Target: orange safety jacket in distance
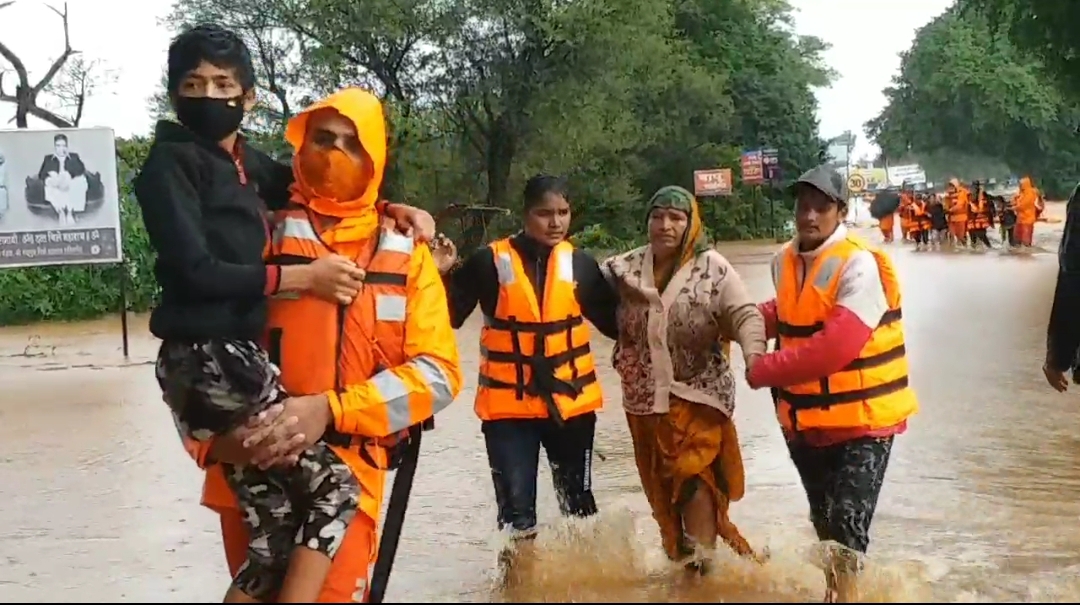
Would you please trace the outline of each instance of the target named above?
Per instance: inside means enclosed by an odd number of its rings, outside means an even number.
[[[968,220],[970,197],[966,189],[956,188],[953,192],[946,194],[946,207],[949,218],[949,222],[957,222],[966,224]]]
[[[969,203],[968,224],[968,228],[972,230],[986,229],[990,227],[989,214],[991,210],[984,194],[980,192],[977,198]]]
[[[785,251],[778,281],[777,304],[779,349],[797,348],[822,329],[836,306],[841,274],[850,256],[859,251],[870,251],[877,262],[889,308],[857,358],[839,372],[816,380],[780,389],[777,404],[777,418],[787,433],[801,430],[862,428],[874,430],[897,425],[918,411],[917,400],[909,384],[898,277],[891,261],[885,254],[850,233],[846,238],[827,247],[811,263],[800,288],[799,269],[804,261],[791,244]]]
[[[602,396],[590,347],[590,332],[576,297],[572,259],[574,248],[569,242],[561,242],[550,251],[546,276],[536,276],[537,280],[544,279],[544,300],[540,303],[519,256],[507,238],[491,243],[499,281],[499,292],[494,317],[486,317],[481,336],[481,364],[475,411],[482,420],[551,417],[558,422],[600,409],[602,405]]]
[[[270,299],[267,349],[281,368],[283,385],[290,395],[328,394],[335,422],[324,438],[356,474],[362,487],[361,510],[374,521],[379,518],[389,456],[373,439],[394,435],[433,416],[452,402],[461,387],[460,361],[447,307],[445,291],[428,247],[384,227],[375,237],[357,238],[346,219],[326,229],[317,228],[310,212],[300,207],[279,213],[269,261],[280,265],[308,263],[334,253],[353,259],[366,270],[363,289],[351,305],[343,306],[306,293],[280,292]],[[203,501],[210,507],[235,508],[235,501],[220,473],[210,469]]]

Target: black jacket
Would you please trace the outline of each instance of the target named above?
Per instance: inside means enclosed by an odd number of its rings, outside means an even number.
[[[1062,371],[1077,368],[1077,354],[1080,349],[1080,198],[1080,184],[1068,199],[1064,229],[1059,249],[1059,271],[1047,333],[1047,364],[1053,368]]]
[[[267,274],[262,255],[268,240],[267,210],[285,206],[292,177],[290,167],[279,164],[241,140],[240,149],[243,162],[243,178],[232,155],[213,142],[204,140],[177,123],[162,121],[157,124],[154,143],[133,185],[150,241],[158,256],[154,271],[161,290],[161,304],[151,312],[150,330],[158,338],[189,341],[223,338],[251,340],[259,338],[265,327]]]
[[[486,317],[494,317],[499,291],[499,281],[492,248],[484,247],[469,257],[462,266],[444,278],[448,297],[452,326],[459,329],[478,304]],[[596,326],[599,331],[613,340],[618,336],[615,315],[618,300],[617,294],[604,277],[596,260],[584,252],[575,249],[572,258],[574,277],[577,283],[575,293],[584,317]],[[520,256],[538,301],[544,300],[544,285],[551,248],[521,233],[512,237],[510,243]]]

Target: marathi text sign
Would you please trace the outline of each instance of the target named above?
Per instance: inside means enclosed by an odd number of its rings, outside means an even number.
[[[695,195],[700,197],[713,196],[723,196],[732,194],[732,171],[728,168],[720,168],[722,169],[700,170],[694,172],[694,191]]]
[[[19,232],[8,232],[0,233],[0,266],[24,266],[54,264],[117,262],[120,248],[116,229],[67,229],[63,230]]]
[[[119,262],[122,258],[116,155],[113,131],[106,128],[0,131],[0,267],[109,263]]]
[[[743,183],[753,185],[761,184],[764,182],[763,159],[762,152],[758,150],[744,152],[741,157],[741,174]]]

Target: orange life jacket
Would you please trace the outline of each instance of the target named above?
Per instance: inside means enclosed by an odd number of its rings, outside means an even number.
[[[990,224],[988,215],[990,210],[984,194],[980,192],[977,198],[969,203],[968,228],[976,230],[989,228]]]
[[[281,368],[283,385],[288,393],[299,395],[344,390],[347,385],[361,383],[407,361],[404,351],[407,284],[414,245],[413,240],[384,227],[376,237],[350,242],[347,219],[327,229],[318,229],[316,216],[302,208],[294,208],[280,214],[273,238],[273,260],[280,264],[307,263],[332,254],[339,254],[352,259],[366,271],[363,288],[352,304],[345,306],[326,301],[309,294],[280,293],[271,298],[268,319],[269,350]],[[372,519],[378,520],[386,475],[387,451],[370,440],[344,435],[331,428],[325,438],[356,474],[362,487],[361,510]],[[392,414],[391,406],[384,406],[382,414]],[[388,417],[378,422],[391,423]]]
[[[602,396],[590,347],[590,332],[576,298],[572,259],[573,247],[569,242],[561,242],[551,250],[544,277],[544,300],[540,304],[519,256],[507,238],[491,243],[499,281],[499,293],[494,317],[486,317],[481,336],[481,360],[475,410],[482,420],[514,418],[544,418],[556,414],[564,420],[602,408]]]
[[[946,195],[947,202],[946,207],[950,222],[961,222],[966,223],[968,219],[969,203],[969,195],[966,189],[957,188],[951,193]]]
[[[877,262],[888,303],[888,310],[855,361],[835,374],[779,390],[776,415],[786,432],[815,429],[865,428],[871,430],[895,426],[918,411],[917,399],[908,383],[908,368],[901,318],[901,298],[897,275],[891,261],[884,253],[851,234],[821,251],[806,270],[804,281],[799,283],[799,269],[803,262],[794,246],[789,244],[783,253],[776,279],[779,349],[798,348],[821,329],[835,308],[842,271],[851,255],[859,251],[870,251]]]

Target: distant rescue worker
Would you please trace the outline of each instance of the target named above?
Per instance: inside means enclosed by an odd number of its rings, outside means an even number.
[[[923,195],[913,193],[909,205],[909,212],[910,220],[909,232],[916,245],[916,250],[923,250],[929,247],[929,238],[931,230],[931,222],[928,212],[927,203]]]
[[[945,204],[949,219],[949,229],[953,245],[958,246],[965,246],[968,240],[967,233],[968,218],[970,201],[970,192],[955,178],[951,178],[947,186]]]
[[[914,197],[913,192],[905,186],[901,188],[900,197],[900,204],[898,212],[900,218],[902,242],[912,241],[912,228],[914,221],[913,211]]]
[[[982,246],[988,249],[993,247],[988,237],[987,231],[994,226],[994,217],[995,213],[992,205],[987,198],[984,186],[980,181],[973,182],[974,192],[970,197],[968,209],[968,218],[967,229],[973,248]]]
[[[795,185],[797,236],[775,256],[772,270],[777,297],[761,305],[769,336],[778,338],[777,350],[762,357],[747,374],[751,388],[772,387],[777,416],[809,501],[812,521],[820,540],[836,542],[841,546],[830,551],[826,572],[828,602],[858,602],[857,579],[860,555],[868,549],[870,529],[895,436],[903,432],[919,405],[909,384],[898,275],[889,257],[846,229],[842,221],[847,208],[840,175],[824,165],[803,174]]]
[[[943,202],[940,196],[932,192],[926,194],[927,200],[927,214],[929,217],[931,231],[929,239],[930,245],[938,250],[948,237],[948,219]]]
[[[879,219],[879,229],[882,235],[884,243],[890,243],[894,242],[896,211],[895,211],[884,216]]]
[[[1041,192],[1034,186],[1030,177],[1025,176],[1021,179],[1018,192],[1011,202],[1016,215],[1015,236],[1017,244],[1027,247],[1032,246],[1033,242],[1034,226],[1043,210],[1044,204]]]

